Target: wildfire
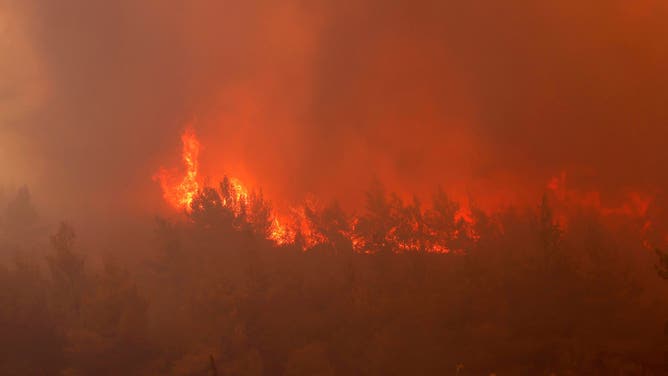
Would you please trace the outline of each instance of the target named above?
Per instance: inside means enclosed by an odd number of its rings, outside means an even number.
[[[305,250],[332,240],[331,236],[340,237],[349,241],[352,249],[358,252],[372,252],[363,238],[356,233],[360,218],[351,217],[338,224],[342,226],[339,230],[327,230],[316,228],[313,216],[321,210],[315,199],[309,200],[302,206],[291,208],[288,214],[279,214],[272,210],[261,194],[251,190],[239,179],[225,176],[216,192],[221,196],[217,203],[228,210],[237,218],[242,218],[249,225],[266,224],[266,237],[277,245],[298,244]],[[153,178],[159,181],[166,201],[176,209],[192,213],[194,200],[206,187],[199,173],[199,163],[200,143],[192,127],[188,127],[181,136],[182,146],[182,159],[185,171],[181,177],[175,170],[161,168]],[[424,250],[429,252],[446,253],[450,251],[444,244],[436,243],[430,245],[414,240],[401,240],[397,233],[398,227],[394,226],[386,235],[385,243],[396,245],[398,251],[413,251]],[[466,224],[465,231],[472,234],[473,221],[470,209],[464,205],[454,214],[454,221]],[[419,229],[423,225],[417,222],[408,224],[408,228]]]
[[[198,180],[198,174],[199,166],[198,161],[200,149],[200,143],[191,127],[188,127],[181,136],[182,146],[182,158],[186,171],[181,181],[174,185],[173,173],[165,168],[160,169],[153,179],[159,180],[165,200],[177,209],[183,209],[190,211],[194,199],[200,189],[200,184]]]
[[[235,178],[231,178],[230,183],[233,194],[237,202],[242,202],[247,205],[249,202],[249,192],[247,188],[246,188],[241,181]]]
[[[181,137],[182,145],[182,160],[186,171],[181,179],[175,178],[176,172],[161,167],[153,179],[159,181],[165,200],[176,209],[191,212],[194,199],[204,187],[199,174],[199,163],[200,143],[192,127],[187,127]],[[246,214],[247,209],[252,205],[253,195],[240,179],[234,178],[225,178],[221,184],[221,191],[223,192],[222,205],[233,211],[235,215]],[[276,214],[270,213],[272,217],[268,238],[280,245],[294,242],[294,235],[285,224],[285,220],[280,220]]]
[[[271,223],[269,239],[273,241],[279,245],[290,244],[294,242],[294,238],[290,233],[287,226],[283,225],[279,219],[276,216]]]
[[[385,219],[380,228],[363,216],[337,216],[333,227],[323,216],[326,210],[318,205],[317,200],[308,200],[301,206],[291,208],[288,213],[277,213],[263,197],[262,192],[251,191],[240,179],[224,176],[218,188],[206,187],[199,172],[200,143],[192,127],[188,127],[181,136],[184,171],[182,175],[173,170],[160,168],[154,179],[159,181],[165,201],[178,210],[193,213],[193,202],[198,202],[197,209],[206,207],[197,200],[201,192],[213,189],[218,196],[212,200],[212,204],[221,206],[235,218],[235,226],[249,226],[278,245],[296,244],[304,249],[311,249],[323,243],[340,244],[341,239],[346,240],[354,251],[364,253],[390,248],[398,252],[427,252],[440,253],[459,252],[462,242],[476,242],[480,239],[476,222],[477,215],[467,200],[450,203],[451,212],[437,215],[445,226],[432,223],[435,212],[423,208],[406,206],[400,201],[390,200],[389,217]],[[612,207],[603,205],[599,192],[586,192],[566,188],[566,174],[563,173],[547,182],[547,188],[555,200],[556,220],[562,228],[568,226],[568,217],[573,209],[593,210],[603,216],[620,216],[644,221],[643,234],[649,233],[652,224],[646,215],[652,198],[636,192],[629,193],[627,202]]]

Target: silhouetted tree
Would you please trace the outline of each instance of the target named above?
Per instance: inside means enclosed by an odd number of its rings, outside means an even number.
[[[42,276],[38,265],[30,258],[24,255],[18,255],[16,259],[12,270],[0,266],[0,334],[0,375],[34,375],[38,374],[53,375],[59,374],[65,366],[66,362],[64,351],[66,347],[66,339],[63,334],[61,318],[53,314],[49,299],[49,283]]]
[[[203,188],[194,198],[191,207],[192,209],[189,215],[195,224],[201,227],[209,229],[214,228],[221,228],[221,226],[228,226],[232,223],[233,213],[224,206],[218,193],[214,188]]]
[[[422,212],[421,204],[417,196],[414,196],[412,202],[407,205],[398,205],[396,214],[398,219],[395,232],[395,237],[398,244],[400,244],[403,251],[413,251],[422,252],[426,251],[429,243],[427,235],[428,231],[426,222]]]
[[[272,218],[271,217],[271,205],[264,198],[262,191],[252,191],[249,199],[250,203],[248,219],[252,225],[253,232],[264,238],[270,235],[270,231]]]
[[[311,237],[317,239],[320,244],[322,249],[326,249],[338,254],[344,254],[352,252],[352,243],[350,238],[352,234],[352,230],[350,227],[350,219],[342,209],[337,202],[333,202],[328,205],[320,209],[314,207],[308,204],[304,204],[304,217],[308,222],[308,226],[312,232]]]
[[[461,248],[461,246],[455,242],[457,236],[462,232],[464,222],[455,220],[455,217],[460,208],[458,203],[450,199],[446,193],[439,187],[432,199],[432,208],[426,211],[424,217],[429,230],[426,236],[430,246],[437,246],[451,250]]]
[[[82,300],[87,281],[84,268],[84,256],[75,253],[73,249],[75,238],[74,229],[65,223],[61,223],[59,229],[51,238],[53,253],[47,256],[47,260],[56,295],[56,302],[60,304],[60,310],[66,315],[74,319],[78,317],[80,313]]]
[[[222,182],[221,180],[220,187],[221,197],[225,206],[229,207],[233,207],[234,203],[235,197],[229,178],[226,176],[224,176]]]
[[[37,220],[37,212],[33,205],[30,192],[27,186],[22,186],[17,192],[15,197],[9,201],[5,209],[4,216],[4,224],[8,231],[15,233],[22,233],[34,226]]]
[[[656,270],[660,277],[664,279],[668,279],[668,254],[657,248],[655,251],[659,259],[657,264],[655,266]]]
[[[147,339],[148,319],[147,314],[148,302],[140,293],[128,272],[113,262],[107,262],[102,272],[90,278],[89,288],[86,294],[79,321],[69,328],[67,354],[70,365],[68,372],[78,374],[114,375],[123,374],[141,374],[150,356]]]
[[[158,248],[162,256],[168,258],[173,258],[179,254],[181,249],[181,240],[178,233],[178,229],[176,225],[165,219],[161,218],[156,218],[156,226],[155,233],[158,244]]]
[[[664,353],[665,339],[656,334],[668,309],[663,290],[647,277],[645,259],[632,234],[608,227],[603,216],[569,216],[568,228],[561,228],[545,198],[536,210],[509,210],[487,215],[470,201],[466,214],[441,191],[429,206],[416,199],[406,203],[377,184],[367,194],[367,210],[355,221],[336,204],[321,206],[309,202],[298,214],[295,244],[279,246],[261,236],[269,221],[270,205],[258,191],[242,201],[237,193],[220,190],[201,190],[188,217],[157,221],[158,257],[149,262],[128,264],[108,262],[101,267],[89,266],[75,250],[75,232],[64,223],[52,237],[52,249],[47,258],[49,278],[43,278],[38,264],[21,252],[15,264],[0,269],[0,374],[132,375],[155,374],[190,375],[319,375],[488,374],[493,373],[514,375],[646,373],[665,374]],[[657,273],[668,279],[668,256],[658,250]],[[445,249],[462,251],[439,254],[417,251]],[[358,242],[358,252],[352,252],[352,241]],[[0,241],[0,252],[9,248]]]
[[[389,254],[397,250],[397,245],[394,238],[398,223],[397,222],[396,209],[401,208],[402,204],[398,197],[393,196],[388,199],[383,186],[378,181],[374,181],[371,187],[366,194],[366,210],[364,214],[360,216],[358,223],[355,230],[356,234],[364,240],[365,251]]]
[[[559,253],[559,249],[562,236],[562,231],[559,226],[554,217],[553,212],[546,194],[544,194],[539,207],[538,220],[538,234],[541,248],[543,252],[544,262],[544,267],[549,268],[559,261],[560,254]]]

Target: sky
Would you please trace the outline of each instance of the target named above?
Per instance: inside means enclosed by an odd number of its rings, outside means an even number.
[[[11,186],[28,184],[41,205],[63,215],[153,214],[164,206],[158,184],[151,178],[161,166],[179,166],[180,134],[191,123],[202,142],[202,171],[213,180],[227,173],[262,187],[270,198],[291,203],[313,195],[357,205],[370,181],[376,178],[400,193],[426,195],[439,185],[500,201],[534,200],[550,179],[566,171],[570,183],[615,197],[631,189],[651,192],[659,202],[668,185],[666,140],[668,135],[668,5],[662,0],[607,0],[540,2],[522,0],[434,1],[361,0],[355,1],[180,1],[0,0],[0,184]]]

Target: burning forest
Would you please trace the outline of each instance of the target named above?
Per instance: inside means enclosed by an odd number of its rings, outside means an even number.
[[[416,195],[406,204],[397,193],[387,194],[379,181],[372,182],[366,198],[366,212],[362,216],[347,214],[335,200],[327,206],[312,198],[279,214],[265,198],[261,189],[250,189],[238,178],[223,176],[218,186],[208,186],[199,170],[199,157],[201,144],[191,125],[181,135],[183,171],[181,178],[177,170],[161,168],[154,177],[160,184],[165,201],[175,210],[185,214],[185,218],[194,222],[198,217],[227,216],[239,231],[248,226],[258,235],[272,241],[278,246],[298,244],[305,251],[338,238],[344,239],[352,251],[360,253],[393,252],[423,252],[438,253],[463,252],[462,248],[452,248],[463,241],[474,242],[479,239],[476,229],[480,220],[502,233],[503,227],[497,219],[499,210],[471,207],[472,196],[462,202],[451,199],[443,189],[437,188],[430,208],[424,208]],[[559,176],[551,178],[545,187],[540,210],[550,210],[550,224],[562,229],[568,228],[569,216],[587,214],[597,217],[609,225],[615,222],[638,227],[638,239],[648,248],[656,247],[668,239],[668,234],[664,235],[654,226],[648,212],[654,198],[647,194],[631,191],[615,206],[604,206],[598,191],[584,192],[567,188],[566,173],[562,172]]]
[[[0,0],[0,135],[0,375],[322,375],[668,375],[668,178],[663,171],[668,162],[668,75],[668,6],[657,0],[565,1],[553,4],[520,1],[461,3],[450,1],[202,1],[183,3],[124,0],[113,2]]]

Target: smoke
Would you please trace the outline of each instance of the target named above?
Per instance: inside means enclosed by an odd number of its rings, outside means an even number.
[[[293,201],[310,194],[355,203],[374,177],[400,192],[426,194],[440,184],[500,200],[518,200],[543,188],[550,177],[568,170],[570,180],[613,194],[629,189],[660,191],[667,185],[661,169],[668,161],[663,143],[668,135],[668,76],[664,74],[668,61],[668,7],[658,0],[568,1],[548,4],[517,0],[453,2],[437,1],[192,1],[28,1],[6,0],[0,1],[1,42],[7,74],[0,76],[0,156],[5,180],[24,180],[54,208],[90,214],[151,213],[161,205],[160,187],[150,179],[160,165],[179,164],[179,134],[187,123],[193,123],[203,144],[202,166],[213,179],[226,172],[263,187],[270,198]]]

